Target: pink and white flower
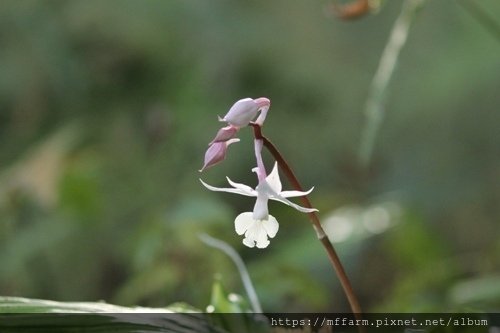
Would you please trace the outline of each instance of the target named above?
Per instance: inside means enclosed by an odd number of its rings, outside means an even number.
[[[274,238],[279,228],[279,225],[275,217],[269,214],[268,209],[268,200],[274,200],[283,203],[303,213],[312,213],[318,209],[301,207],[287,199],[288,198],[308,195],[313,189],[305,192],[299,191],[282,191],[282,186],[278,172],[277,163],[275,163],[273,170],[267,177],[263,178],[259,177],[259,183],[255,189],[244,184],[236,183],[227,178],[228,181],[232,188],[221,188],[212,186],[207,184],[200,179],[201,183],[208,189],[213,191],[233,193],[252,197],[256,197],[256,201],[253,212],[244,212],[237,216],[235,220],[235,230],[238,235],[244,235],[243,244],[250,247],[266,248],[269,244],[269,238]],[[258,172],[257,168],[253,170]]]

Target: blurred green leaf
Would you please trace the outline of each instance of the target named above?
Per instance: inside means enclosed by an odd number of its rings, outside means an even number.
[[[223,328],[229,332],[270,332],[270,327],[265,317],[259,314],[252,314],[252,310],[248,301],[241,296],[233,293],[226,293],[219,278],[216,278],[212,287],[212,293],[210,303],[207,308],[207,312],[212,314],[210,317],[212,321],[215,325]]]
[[[449,291],[449,297],[451,302],[456,306],[477,306],[484,307],[489,306],[494,307],[500,305],[500,276],[490,275],[492,276],[487,276],[459,281],[452,286]]]

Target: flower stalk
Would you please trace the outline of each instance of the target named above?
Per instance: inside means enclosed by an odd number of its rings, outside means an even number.
[[[352,311],[359,320],[360,320],[362,311],[358,300],[355,294],[349,279],[341,262],[332,244],[328,238],[315,211],[307,213],[307,214],[319,240],[327,253],[329,260],[333,267],[339,279],[344,292],[350,305]],[[254,136],[256,140],[262,140],[263,144],[277,162],[282,171],[286,176],[292,186],[295,190],[303,192],[303,189],[299,181],[283,156],[272,142],[267,139],[262,133],[261,126],[255,123],[249,123],[253,128]],[[299,197],[303,205],[308,208],[313,208],[313,207],[307,195]]]

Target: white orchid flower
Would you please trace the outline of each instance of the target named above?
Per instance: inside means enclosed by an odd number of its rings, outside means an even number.
[[[254,189],[244,184],[236,183],[227,177],[227,179],[232,188],[219,188],[207,184],[200,179],[201,183],[208,189],[212,191],[225,192],[233,193],[257,198],[253,212],[244,212],[237,216],[235,220],[235,229],[238,235],[244,235],[243,244],[249,247],[265,248],[270,244],[268,237],[273,238],[279,229],[279,225],[275,217],[269,214],[268,209],[268,201],[273,200],[278,201],[292,207],[301,212],[308,213],[316,211],[318,209],[301,207],[286,198],[295,197],[308,195],[313,189],[305,192],[299,191],[282,191],[282,186],[278,172],[277,163],[275,163],[273,170],[267,177],[263,178],[259,177],[260,181],[256,188]],[[252,171],[259,172],[258,167]]]

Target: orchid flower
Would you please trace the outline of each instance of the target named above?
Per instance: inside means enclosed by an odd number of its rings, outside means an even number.
[[[280,180],[276,162],[271,173],[267,175],[261,154],[264,140],[255,138],[254,142],[257,165],[252,171],[256,172],[259,182],[255,189],[247,185],[236,183],[227,178],[232,188],[219,188],[207,184],[200,179],[201,182],[208,190],[233,193],[257,198],[253,212],[243,212],[235,218],[235,229],[238,235],[244,235],[243,244],[250,247],[266,248],[270,242],[268,238],[274,238],[279,228],[276,218],[268,213],[268,200],[274,200],[286,204],[301,212],[310,213],[318,210],[311,208],[306,208],[291,202],[287,198],[308,195],[313,189],[305,192],[301,191],[282,191],[282,185]],[[220,128],[215,137],[210,143],[205,155],[204,165],[200,171],[216,164],[225,158],[227,148],[231,143],[239,141],[235,136],[241,127],[248,126],[253,120],[256,125],[263,126],[270,104],[270,100],[264,97],[255,99],[245,98],[237,101],[223,118],[219,117],[219,121],[227,123],[226,127]]]
[[[227,177],[227,179],[232,188],[219,188],[207,184],[200,179],[201,183],[208,189],[213,191],[233,193],[257,198],[253,212],[244,212],[237,216],[235,220],[235,229],[237,234],[245,236],[243,244],[249,247],[265,248],[270,244],[268,237],[273,238],[279,229],[279,225],[275,217],[269,214],[268,209],[268,201],[273,200],[278,201],[292,207],[301,212],[308,213],[316,211],[318,209],[301,207],[286,198],[295,197],[308,195],[313,189],[305,192],[299,191],[282,191],[282,185],[278,174],[277,163],[275,163],[273,170],[267,177],[263,178],[259,177],[259,183],[255,189],[244,184],[236,183]],[[259,167],[253,170],[258,172]]]

